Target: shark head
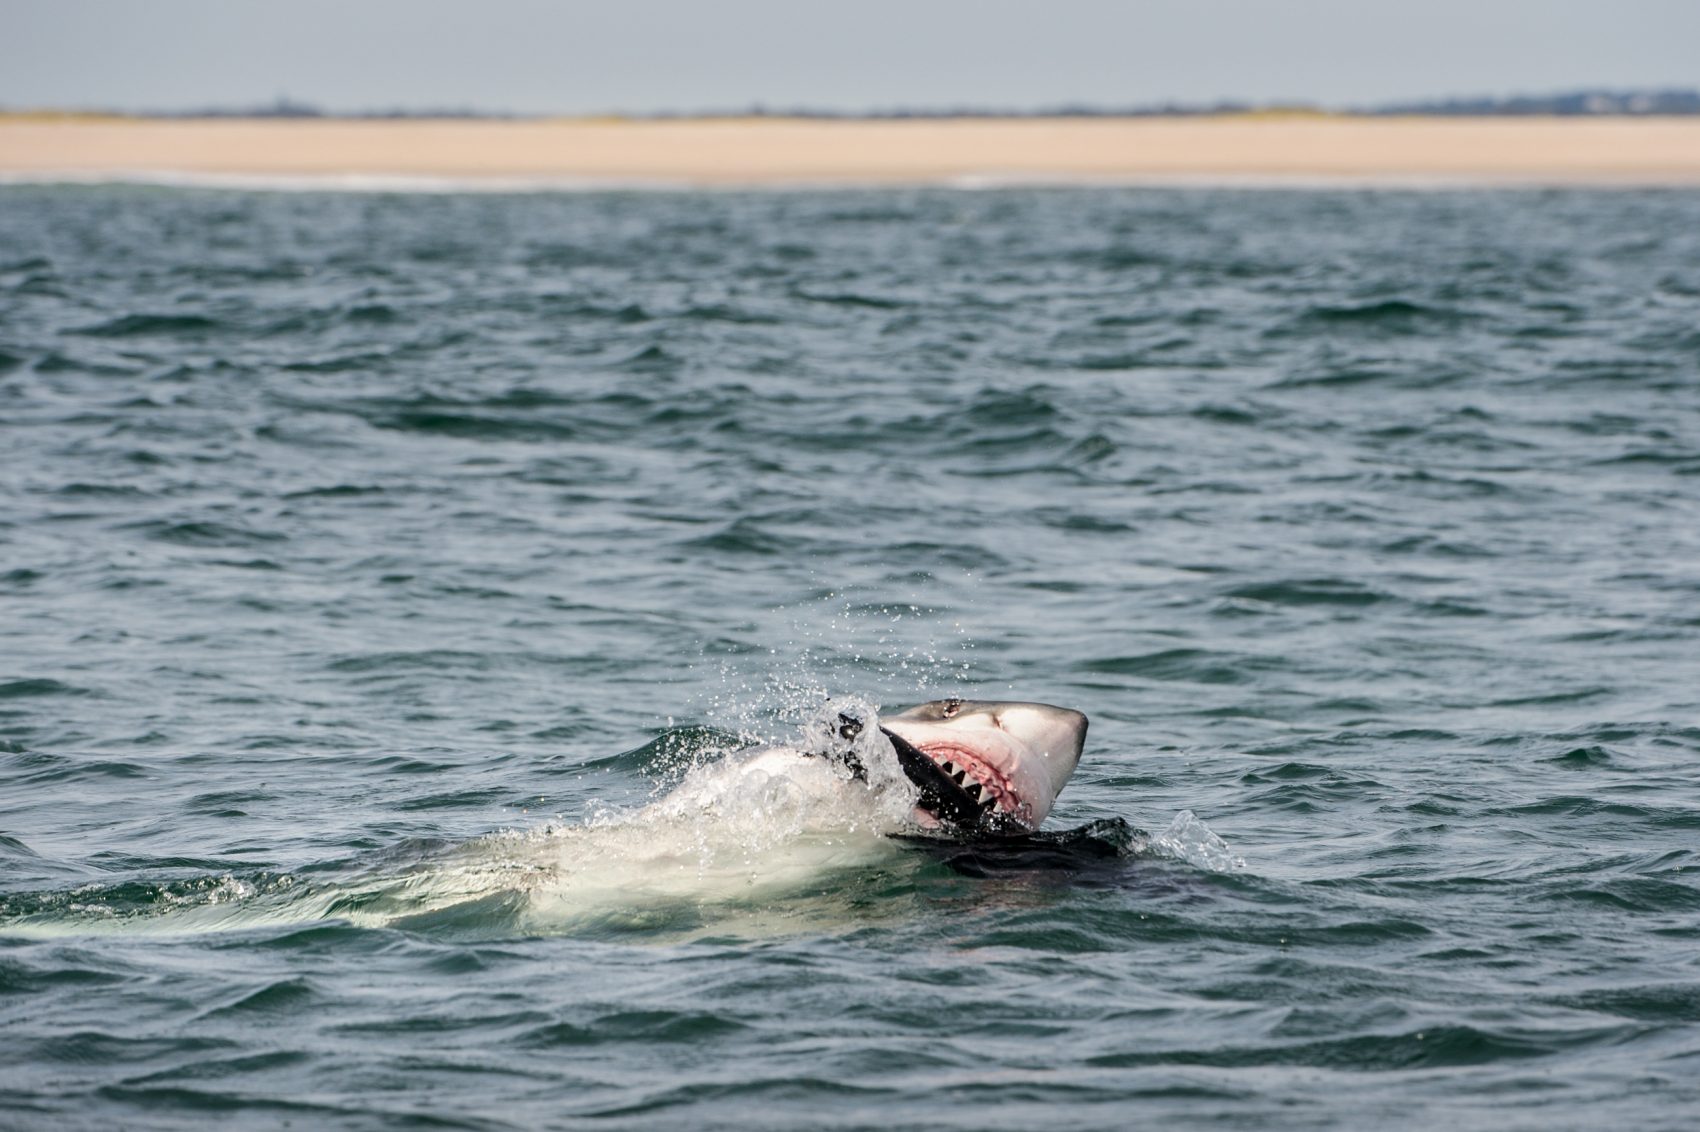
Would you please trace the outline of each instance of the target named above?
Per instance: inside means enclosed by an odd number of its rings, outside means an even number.
[[[949,699],[925,703],[880,719],[881,727],[891,741],[905,774],[921,791],[915,817],[926,827],[942,826],[967,835],[1028,832],[1039,828],[1078,764],[1088,724],[1087,717],[1078,711],[1037,703]]]

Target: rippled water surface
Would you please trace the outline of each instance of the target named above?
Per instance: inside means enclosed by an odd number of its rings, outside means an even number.
[[[1689,1128],[1700,1104],[1700,196],[1691,192],[1051,190],[431,195],[11,186],[0,207],[0,1127],[171,1128],[202,1119],[248,1127],[971,1128]],[[667,790],[749,735],[785,736],[830,692],[896,705],[953,693],[1059,702],[1092,716],[1086,756],[1039,842],[957,847],[895,841],[772,795],[667,810]]]

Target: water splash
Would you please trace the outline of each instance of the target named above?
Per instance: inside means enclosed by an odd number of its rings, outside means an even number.
[[[1165,829],[1158,833],[1145,835],[1144,842],[1133,846],[1134,852],[1177,860],[1207,871],[1225,873],[1242,870],[1247,867],[1246,859],[1234,853],[1226,842],[1189,809],[1180,811]]]
[[[899,848],[884,833],[908,827],[915,796],[888,744],[880,742],[877,710],[870,701],[852,697],[827,701],[797,729],[789,745],[726,751],[722,734],[694,729],[678,743],[652,742],[664,776],[680,775],[673,786],[640,808],[598,806],[581,820],[503,831],[454,846],[408,845],[326,876],[249,879],[227,876],[160,885],[84,888],[3,909],[7,930],[37,935],[121,931],[202,932],[337,918],[360,926],[476,936],[705,930],[788,906],[790,917],[813,916],[802,905],[841,888],[832,878],[846,870],[861,874],[898,861]]]
[[[791,620],[782,643],[765,645],[748,653],[722,657],[716,662],[717,685],[697,695],[695,706],[711,724],[755,742],[787,742],[791,730],[816,714],[832,696],[832,688],[850,685],[868,688],[885,703],[912,702],[966,693],[973,682],[971,653],[974,646],[963,620],[918,599],[895,602],[872,600],[853,587],[828,590],[815,598],[777,611]]]

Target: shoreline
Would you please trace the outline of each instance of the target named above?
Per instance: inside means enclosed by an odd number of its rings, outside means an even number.
[[[1457,187],[1478,186],[1700,186],[1700,118],[1433,118],[1301,117],[831,120],[783,119],[608,120],[60,119],[0,116],[0,183],[110,181],[287,188],[505,189],[879,186],[933,184],[970,188],[1033,184]]]

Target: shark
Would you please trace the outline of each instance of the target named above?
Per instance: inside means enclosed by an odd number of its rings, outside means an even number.
[[[1017,836],[1039,830],[1079,763],[1088,727],[1088,717],[1076,710],[1043,703],[950,698],[925,702],[884,716],[863,700],[833,702],[803,729],[799,742],[757,749],[737,762],[736,777],[782,778],[792,787],[839,791],[860,785],[896,804],[879,807],[890,833],[972,839]]]

